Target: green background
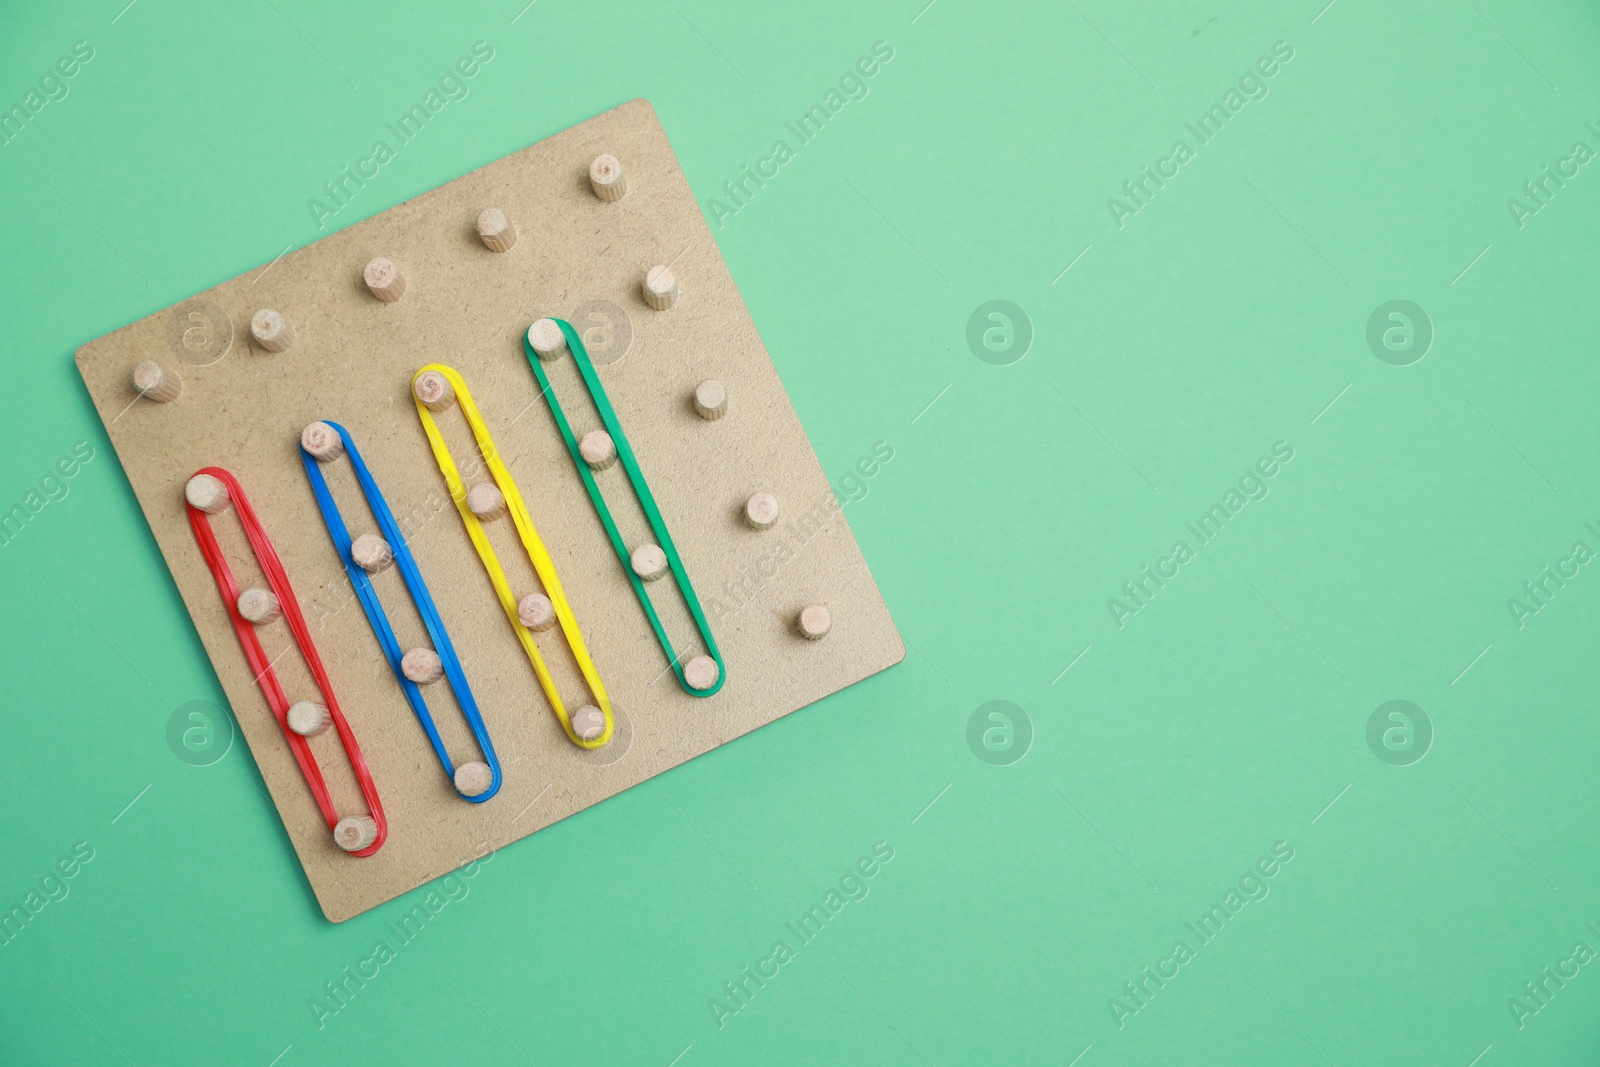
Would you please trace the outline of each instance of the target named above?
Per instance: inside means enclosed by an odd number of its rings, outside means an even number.
[[[80,840],[95,856],[0,954],[0,1061],[10,1064],[610,1063],[1457,1064],[1591,1063],[1600,1044],[1600,966],[1585,966],[1520,1026],[1507,1001],[1583,942],[1600,950],[1596,692],[1600,581],[1584,566],[1520,625],[1507,602],[1581,540],[1600,551],[1594,317],[1600,177],[1583,168],[1520,228],[1506,201],[1583,141],[1600,149],[1600,12],[1572,0],[1531,8],[1504,0],[1111,3],[840,2],[755,8],[695,0],[328,5],[282,0],[231,5],[115,0],[86,6],[7,4],[0,30],[0,106],[17,103],[76,41],[96,55],[0,154],[0,344],[8,387],[0,510],[21,502],[80,440],[96,454],[0,553],[7,732],[0,763],[0,906],[18,905]],[[334,220],[342,227],[638,95],[652,100],[702,203],[785,138],[795,157],[714,233],[834,484],[881,440],[895,451],[845,511],[911,650],[904,664],[498,853],[459,885],[468,887],[321,1027],[309,1001],[363,958],[420,892],[336,927],[321,919],[242,741],[205,766],[177,759],[165,733],[176,708],[222,696],[70,360],[76,346],[320,236],[305,203],[480,39],[496,57]],[[881,840],[895,851],[869,886],[719,1029],[707,1004]],[[1295,858],[1121,1028],[1108,1004],[1280,841]],[[1279,40],[1294,58],[1120,229],[1106,201],[1158,159]],[[1394,298],[1421,305],[1435,334],[1425,359],[1395,366],[1368,347],[1368,317]],[[1368,717],[1395,698],[1420,706],[1434,733],[1425,759],[1397,766],[1368,746]],[[967,340],[969,316],[995,298],[1024,309],[1032,346],[1008,366],[978,359]],[[1294,455],[1209,545],[1185,531],[1280,440]],[[881,40],[894,56],[808,145],[785,130]],[[1182,539],[1196,555],[1119,628],[1107,602]],[[968,720],[989,700],[1014,702],[1011,734],[969,748]]]

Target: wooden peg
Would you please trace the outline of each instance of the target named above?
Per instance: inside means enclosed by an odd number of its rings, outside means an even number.
[[[726,388],[719,380],[707,379],[697,385],[694,395],[694,405],[697,412],[702,418],[711,421],[722,418],[727,412],[728,394]]]
[[[185,485],[185,498],[188,504],[207,514],[215,514],[225,509],[230,503],[228,489],[220,479],[208,474],[196,474]]]
[[[664,265],[657,265],[648,270],[642,288],[643,298],[650,307],[658,311],[665,311],[673,306],[679,294],[676,276],[671,267]]]
[[[486,763],[479,761],[469,761],[457,766],[453,774],[454,785],[458,792],[467,797],[477,797],[489,789],[493,780],[492,771]]]
[[[480,213],[477,223],[477,230],[483,244],[490,250],[496,252],[507,252],[515,243],[518,235],[515,227],[503,210],[496,208],[487,208]]]
[[[572,713],[569,721],[575,736],[584,741],[592,741],[603,735],[605,728],[605,717],[598,707],[591,705],[582,705]]]
[[[393,549],[385,539],[375,534],[363,534],[355,539],[351,548],[351,559],[369,575],[378,573],[390,566],[394,559]]]
[[[542,362],[549,362],[559,358],[564,354],[567,348],[565,337],[559,325],[551,318],[540,318],[530,325],[527,335],[530,346]]]
[[[797,628],[801,635],[809,640],[819,640],[826,636],[831,628],[831,615],[825,606],[813,604],[806,607],[800,612],[797,621]]]
[[[646,543],[633,551],[630,558],[631,567],[636,575],[645,582],[652,582],[659,579],[668,572],[667,558],[660,547],[652,543]]]
[[[441,658],[431,649],[419,647],[407,651],[402,658],[402,673],[409,679],[418,684],[428,684],[436,681],[444,675]]]
[[[683,665],[683,676],[686,683],[692,688],[698,691],[703,691],[715,685],[720,675],[720,671],[715,661],[709,656],[702,655],[691,658]]]
[[[178,398],[182,394],[184,382],[176,373],[151,360],[146,360],[136,366],[132,375],[132,381],[135,389],[142,395],[158,403],[168,403]]]
[[[237,603],[237,610],[244,619],[256,625],[265,625],[277,620],[282,614],[281,604],[275,594],[265,588],[251,587],[244,590],[239,596]]]
[[[603,201],[612,202],[620,200],[627,193],[627,179],[621,163],[615,156],[608,154],[598,155],[592,162],[589,171],[590,182],[596,196]]]
[[[618,454],[613,440],[609,434],[602,430],[594,430],[585,434],[579,442],[579,450],[580,454],[591,471],[603,471],[615,465],[618,460]]]
[[[518,615],[521,622],[530,630],[536,632],[543,632],[552,628],[557,621],[553,605],[549,598],[540,593],[531,593],[518,602]]]
[[[766,492],[758,492],[749,498],[744,509],[744,517],[746,524],[757,530],[766,530],[771,528],[779,519],[779,503],[775,496]]]
[[[431,411],[443,411],[448,409],[456,402],[453,387],[445,375],[437,371],[427,371],[417,377],[413,384],[413,391],[418,401]]]
[[[491,521],[506,513],[507,507],[504,496],[494,482],[483,482],[471,487],[467,493],[466,502],[469,510],[482,521]]]
[[[296,340],[296,333],[279,312],[271,309],[260,309],[251,318],[251,334],[256,343],[266,350],[272,352],[283,352],[290,348]]]
[[[320,463],[330,462],[340,457],[345,451],[344,441],[338,432],[328,423],[321,421],[316,421],[309,424],[302,430],[301,445],[304,450]]]
[[[376,841],[378,831],[376,821],[367,815],[345,817],[336,824],[333,833],[336,844],[346,852],[358,852],[368,847]]]
[[[331,714],[325,705],[310,701],[298,701],[289,708],[286,716],[288,727],[295,733],[304,737],[316,737],[326,732],[332,725]]]
[[[363,270],[363,278],[371,294],[382,302],[393,302],[399,300],[406,290],[407,284],[404,276],[391,259],[378,257],[369,261]]]

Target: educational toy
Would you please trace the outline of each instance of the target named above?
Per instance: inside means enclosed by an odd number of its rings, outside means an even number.
[[[325,915],[335,922],[359,913],[900,661],[904,647],[651,107],[636,100],[281,257],[79,349],[78,365]],[[229,469],[245,486],[302,598],[297,610],[252,559],[236,522],[214,523],[223,552],[239,562],[237,585],[275,594],[285,618],[252,625],[213,579],[186,520],[226,506],[232,484],[185,486],[196,470]],[[365,811],[362,778],[338,755],[346,723],[384,804],[335,835],[300,769],[303,756],[320,756],[332,811]],[[258,640],[265,663],[287,651],[299,616],[331,684],[319,689],[301,656],[285,654],[274,667],[285,697],[265,699],[239,643]],[[407,556],[426,582],[461,664],[459,687],[442,643],[407,602]],[[467,678],[498,764],[449,702],[461,703]],[[746,506],[761,493],[782,504],[782,518],[764,532],[747,524]],[[524,552],[523,519],[535,521],[560,592]],[[313,471],[340,505],[347,538],[329,537]],[[474,544],[474,527],[504,565],[509,610]],[[366,590],[389,607],[393,648],[369,621]],[[492,435],[487,453],[455,408],[471,400]],[[567,718],[555,711],[523,642],[540,651]],[[437,745],[410,699],[418,675],[433,711]],[[796,630],[824,603],[826,642],[804,641]],[[362,490],[354,441],[394,523],[380,521],[377,497]],[[442,475],[425,423],[459,464],[455,482]],[[571,654],[580,640],[593,662],[594,686]],[[661,577],[646,588],[631,562],[647,546],[645,570]],[[288,713],[301,700],[327,707],[331,728],[312,710]],[[471,396],[432,365],[454,367]]]

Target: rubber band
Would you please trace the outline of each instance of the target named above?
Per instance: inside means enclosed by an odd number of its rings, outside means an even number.
[[[586,749],[598,748],[610,740],[614,729],[613,709],[562,588],[554,564],[537,532],[522,496],[504,463],[461,375],[453,368],[440,364],[430,364],[418,370],[412,381],[429,371],[441,374],[449,381],[489,471],[504,498],[522,544],[551,604],[577,665],[605,720],[604,732],[597,738],[585,741],[574,732],[569,716],[529,629],[520,621],[516,597],[478,517],[467,506],[465,485],[430,410],[417,400],[416,408],[452,498],[491,581],[503,609],[527,655],[549,703],[570,741]]]
[[[642,582],[632,569],[629,552],[589,467],[581,455],[578,441],[553,392],[552,386],[525,332],[524,337],[525,354],[592,501],[660,645],[684,691],[693,696],[708,697],[720,691],[726,678],[726,669],[705,616],[686,571],[621,426],[577,332],[566,320],[554,319],[562,331],[591,398],[616,449],[630,485],[666,558],[679,590],[693,618],[702,641],[719,671],[715,683],[702,691],[691,687],[685,678],[682,667],[683,654],[676,654]]]
[[[378,832],[372,844],[349,855],[363,857],[376,853],[387,840],[387,824],[379,796],[357,741],[340,708],[279,557],[236,478],[222,467],[205,467],[195,473],[217,478],[224,484],[271,591],[275,595],[326,706]],[[307,739],[291,731],[286,720],[290,704],[262,646],[254,624],[240,616],[237,606],[240,592],[205,513],[186,503],[189,520],[201,553],[216,582],[226,609],[255,678],[261,688],[327,824],[332,831],[340,821],[328,789]]]
[[[367,503],[394,555],[395,562],[444,668],[445,675],[491,773],[489,788],[475,797],[456,791],[469,802],[482,803],[497,794],[502,783],[501,768],[458,656],[398,523],[347,430],[330,420],[326,424],[339,434]],[[327,485],[318,461],[302,447],[302,460],[328,532],[394,674],[454,788],[454,768],[418,685],[402,672],[403,651],[366,571],[352,560],[352,538]]]

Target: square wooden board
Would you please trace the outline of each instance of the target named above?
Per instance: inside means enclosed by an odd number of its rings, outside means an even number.
[[[338,923],[902,660],[905,649],[651,105],[637,99],[81,347],[75,360],[219,677],[325,915]],[[186,519],[182,487],[195,470],[222,465],[238,477],[283,560],[337,694],[371,769],[391,826],[387,843],[374,857],[353,859],[335,846],[246,661]],[[455,644],[505,770],[501,794],[479,806],[454,793],[379,649],[322,522],[297,451],[300,428],[322,418],[347,427],[400,522]],[[443,484],[408,392],[414,370],[438,360],[464,375],[551,554],[618,716],[615,740],[591,753],[569,743],[548,707]],[[727,684],[714,698],[693,698],[678,689],[523,357],[522,334],[538,316],[567,317],[583,335],[708,615],[727,664]],[[425,632],[394,567],[373,582],[404,647],[426,644]],[[471,737],[445,684],[423,689],[453,759],[477,759]],[[333,733],[312,742],[341,814],[364,810]],[[552,366],[553,386],[577,432],[599,426],[569,357]],[[377,531],[345,461],[324,468],[352,534]],[[184,394],[168,405],[137,396],[129,376],[147,358],[179,371]],[[299,335],[288,352],[270,354],[249,340],[249,317],[261,307],[279,309]],[[496,550],[518,594],[540,588],[507,520],[487,525]],[[403,299],[384,304],[367,293],[360,272],[375,255],[394,259],[409,280]],[[630,188],[622,201],[603,203],[589,189],[588,163],[602,152],[622,159]],[[231,509],[212,520],[241,586],[261,577]],[[588,698],[557,630],[538,639],[570,709]],[[682,295],[668,312],[651,311],[639,293],[645,270],[672,262]],[[475,234],[480,209],[502,207],[520,234],[510,252],[490,253]],[[606,494],[630,547],[650,538],[616,467]],[[669,578],[650,590],[677,647],[691,642],[694,630]],[[713,376],[729,387],[729,414],[713,422],[697,417],[689,400],[696,383]],[[743,501],[761,489],[778,496],[784,515],[772,530],[757,533],[740,520]],[[477,455],[458,407],[437,418],[465,475]],[[799,638],[792,620],[810,602],[829,606],[834,630],[818,643]],[[300,657],[290,652],[275,667],[291,700],[316,694]],[[282,620],[260,629],[268,657],[293,645]]]

